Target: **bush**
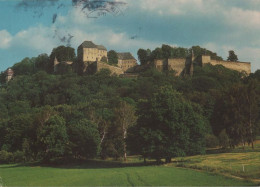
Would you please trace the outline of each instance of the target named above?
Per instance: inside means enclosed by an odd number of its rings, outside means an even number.
[[[0,162],[3,163],[12,163],[14,161],[14,157],[13,153],[5,151],[6,150],[2,150],[1,152],[0,150]]]
[[[27,161],[26,160],[26,158],[24,152],[20,151],[15,151],[17,152],[13,153],[13,158],[15,163],[19,163]]]
[[[227,134],[225,128],[224,131],[223,129],[219,135],[219,143],[221,147],[225,149],[226,148],[229,146],[229,138]]]
[[[217,137],[211,134],[207,134],[205,138],[206,140],[206,147],[209,148],[214,148],[218,146],[219,146],[219,141]]]

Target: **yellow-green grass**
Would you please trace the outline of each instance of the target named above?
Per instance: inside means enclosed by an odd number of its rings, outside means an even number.
[[[244,153],[225,153],[205,155],[197,156],[193,156],[180,158],[176,158],[173,163],[172,165],[177,166],[196,169],[227,175],[230,175],[240,177],[258,182],[260,183],[260,152],[246,152]]]
[[[89,162],[80,164],[72,164],[55,167],[34,166],[8,165],[0,165],[0,181],[2,186],[120,186],[193,186],[191,185],[200,186],[245,186],[254,185],[254,183],[247,181],[230,178],[215,174],[205,172],[201,172],[189,169],[161,166],[136,166],[116,164],[106,164],[109,162],[100,162],[96,161],[93,163]]]

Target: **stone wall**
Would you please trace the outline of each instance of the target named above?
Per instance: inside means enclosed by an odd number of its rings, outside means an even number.
[[[203,55],[201,58],[201,64],[202,66],[208,63],[210,63],[212,65],[222,65],[227,68],[238,71],[239,72],[244,72],[249,75],[251,72],[251,64],[248,62],[236,62],[226,61],[222,61],[214,60],[210,59],[210,56]]]
[[[251,64],[246,62],[235,62],[225,61],[221,61],[211,60],[211,64],[214,65],[222,65],[227,68],[238,71],[239,72],[244,72],[249,75],[251,72]]]
[[[167,70],[167,65],[168,67],[167,63],[168,65],[167,60],[154,60],[153,65],[157,70],[162,71]]]
[[[124,72],[121,68],[113,66],[110,65],[99,61],[100,62],[95,62],[96,66],[96,72],[100,71],[102,69],[108,69],[112,72],[110,73],[113,74],[119,75],[124,74]]]
[[[184,73],[188,62],[187,60],[189,59],[181,58],[177,58],[175,59],[168,59],[168,70],[172,70],[176,71],[176,75],[178,76]]]
[[[128,71],[128,70],[137,65],[137,61],[135,59],[131,59],[125,60],[118,59],[118,66],[123,69],[124,72]]]

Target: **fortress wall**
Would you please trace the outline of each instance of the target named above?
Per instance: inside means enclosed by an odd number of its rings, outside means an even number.
[[[168,59],[168,70],[174,70],[176,71],[176,75],[178,76],[185,70],[186,66],[186,61],[188,61],[184,58],[178,58],[174,59]]]
[[[112,72],[110,73],[113,74],[119,75],[124,74],[123,70],[121,68],[109,65],[105,63],[101,62],[96,62],[96,72],[100,71],[102,69],[108,69]]]
[[[162,71],[165,69],[165,62],[166,64],[165,60],[154,60],[153,64],[154,62],[154,66],[157,70]]]
[[[210,64],[215,65],[222,65],[227,68],[241,72],[243,72],[243,71],[247,73],[249,75],[251,72],[251,64],[247,62],[237,62],[223,61],[211,60]]]

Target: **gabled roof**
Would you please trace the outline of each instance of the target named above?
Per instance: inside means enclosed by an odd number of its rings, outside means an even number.
[[[136,60],[130,52],[125,52],[123,53],[117,53],[118,55],[118,59],[123,60],[132,60],[132,59]]]
[[[100,50],[108,50],[102,45],[97,45],[95,44],[91,41],[85,41],[78,47],[87,48],[96,48]]]

